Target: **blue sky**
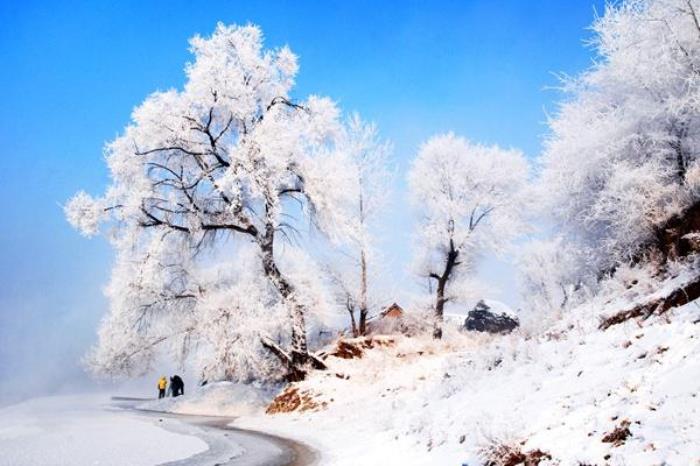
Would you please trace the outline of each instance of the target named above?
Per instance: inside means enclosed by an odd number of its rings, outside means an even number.
[[[78,370],[75,362],[94,339],[94,330],[107,305],[100,292],[108,276],[112,256],[104,239],[85,240],[64,221],[60,205],[79,188],[99,195],[108,180],[101,154],[103,143],[112,138],[126,125],[132,108],[154,90],[182,86],[184,63],[188,60],[187,39],[196,33],[210,34],[218,20],[227,23],[253,22],[262,26],[268,47],[288,44],[300,57],[300,71],[294,95],[300,99],[311,93],[331,96],[347,111],[356,111],[377,123],[383,136],[395,142],[399,197],[385,226],[392,234],[387,245],[389,262],[398,270],[408,264],[410,216],[401,199],[405,169],[421,142],[435,133],[451,130],[477,141],[521,148],[534,161],[540,150],[546,112],[555,110],[558,93],[545,88],[557,84],[553,72],[576,74],[591,64],[592,51],[584,46],[595,11],[603,12],[602,0],[475,1],[340,1],[201,2],[175,0],[146,2],[0,2],[0,57],[4,69],[0,75],[0,208],[0,402],[7,373],[19,379],[40,373],[44,384],[58,383]],[[489,277],[508,276],[508,266],[492,262],[485,273]],[[512,303],[517,299],[510,279],[500,297]],[[398,273],[397,279],[410,282],[409,274]]]

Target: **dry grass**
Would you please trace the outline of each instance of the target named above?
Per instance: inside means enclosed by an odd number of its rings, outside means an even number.
[[[626,439],[630,437],[632,434],[629,428],[631,424],[629,420],[625,419],[620,422],[621,423],[610,432],[605,434],[602,439],[602,442],[607,443],[611,443],[615,447],[619,446],[625,443]]]
[[[378,347],[390,347],[395,345],[396,341],[394,338],[386,336],[370,336],[366,337],[361,337],[350,339],[340,339],[336,342],[336,346],[323,357],[332,356],[343,359],[354,359],[361,358],[366,350]]]
[[[510,445],[502,443],[491,443],[480,450],[479,454],[484,462],[484,466],[536,466],[543,461],[552,459],[551,455],[539,449],[524,451],[518,446]]]
[[[315,411],[325,408],[328,404],[324,401],[318,401],[317,397],[310,390],[301,390],[297,387],[293,385],[288,385],[284,390],[273,399],[266,409],[266,414],[273,414],[294,412]]]

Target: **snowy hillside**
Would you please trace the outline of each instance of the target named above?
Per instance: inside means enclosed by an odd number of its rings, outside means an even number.
[[[500,445],[524,452],[540,450],[553,458],[550,464],[648,465],[655,464],[685,465],[700,464],[697,442],[700,437],[700,400],[696,397],[700,390],[700,303],[694,302],[668,312],[663,318],[652,317],[642,324],[631,320],[603,331],[597,329],[598,317],[618,310],[623,302],[619,299],[606,304],[603,296],[577,309],[554,331],[530,340],[516,334],[507,337],[451,336],[445,342],[389,336],[390,345],[367,349],[361,359],[328,358],[329,372],[316,372],[308,381],[295,384],[309,411],[243,418],[242,425],[270,430],[316,445],[326,455],[322,464],[346,465],[363,464],[460,464],[481,465]]]

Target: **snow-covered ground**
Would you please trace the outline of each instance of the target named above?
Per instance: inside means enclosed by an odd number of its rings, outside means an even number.
[[[273,396],[270,392],[247,385],[228,382],[219,382],[212,384],[206,385],[195,390],[190,394],[174,398],[170,397],[148,401],[138,404],[137,409],[152,411],[161,411],[178,414],[199,415],[210,415],[234,417],[258,414],[262,413]]]
[[[523,452],[541,450],[552,457],[541,465],[700,465],[700,302],[696,301],[643,321],[631,320],[599,331],[600,318],[654,298],[678,287],[687,278],[682,274],[664,283],[643,283],[611,289],[566,314],[556,325],[541,333],[517,332],[503,337],[461,332],[449,326],[444,340],[388,335],[357,359],[328,358],[329,371],[315,371],[306,381],[292,385],[310,409],[270,415],[263,412],[271,393],[259,389],[225,382],[207,385],[178,398],[142,403],[139,408],[186,414],[236,416],[233,425],[271,433],[303,442],[321,452],[320,465],[382,464],[386,465],[467,464],[473,466],[484,464],[484,455],[502,445]],[[0,410],[0,464],[155,464],[189,457],[205,459],[206,444],[173,419],[160,423],[158,416],[143,418],[133,413],[104,410],[106,398],[56,397],[36,400]],[[623,434],[618,442],[605,442],[606,435],[616,431]]]
[[[178,433],[183,427],[178,421],[144,417],[128,412],[110,408],[109,395],[83,395],[79,396],[58,396],[32,399],[0,410],[0,465],[117,465],[144,466],[184,459],[207,450],[207,443],[193,435]]]
[[[309,443],[324,454],[321,464],[344,465],[369,464],[399,465],[458,464],[483,465],[485,453],[499,444],[527,451],[540,449],[554,458],[548,464],[571,465],[700,465],[700,454],[700,303],[693,302],[641,323],[632,320],[603,331],[597,329],[598,318],[677,286],[684,277],[680,277],[648,291],[641,286],[611,298],[603,295],[572,311],[553,330],[533,338],[517,334],[494,337],[453,335],[443,343],[398,337],[394,346],[369,350],[362,359],[328,359],[331,370],[317,373],[297,387],[321,406],[317,410],[262,416],[247,416],[237,420],[237,425],[268,430]],[[620,444],[602,441],[605,435],[628,424],[630,436]]]

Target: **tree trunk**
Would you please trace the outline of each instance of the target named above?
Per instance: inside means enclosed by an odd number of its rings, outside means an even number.
[[[350,317],[351,325],[351,329],[353,337],[359,336],[358,328],[355,317],[355,310],[354,306],[350,297],[348,295],[346,306]]]
[[[433,275],[437,280],[436,296],[433,337],[436,339],[441,339],[443,334],[442,327],[444,319],[444,306],[448,299],[445,296],[446,287],[455,266],[458,265],[457,260],[459,253],[455,248],[452,240],[450,240],[450,248],[447,255],[443,272],[441,275]]]
[[[287,375],[288,381],[295,381],[304,379],[303,374],[299,373],[293,373],[294,367],[293,367],[291,355],[283,349],[269,337],[261,337],[260,341],[263,346],[271,352],[278,358],[282,361],[286,363],[289,369]]]
[[[305,308],[297,302],[294,296],[294,286],[283,277],[276,264],[274,257],[274,235],[271,229],[266,232],[264,239],[260,242],[263,270],[270,281],[282,296],[289,313],[291,328],[291,350],[283,356],[277,351],[272,351],[287,364],[290,375],[297,379],[304,372],[302,367],[312,361],[308,352],[305,319]],[[267,348],[271,348],[268,343]]]
[[[284,278],[276,265],[273,255],[273,247],[265,245],[262,249],[262,260],[264,272],[276,288],[284,300],[289,312],[291,326],[292,342],[292,351],[302,354],[307,353],[306,333],[304,311],[303,306],[297,303],[294,295],[294,287]]]
[[[364,248],[361,252],[361,281],[360,298],[359,309],[360,313],[359,320],[359,335],[365,336],[366,332],[366,324],[368,312],[367,271],[367,262]]]
[[[684,150],[683,145],[684,140],[688,137],[688,122],[682,121],[679,123],[673,122],[671,126],[671,133],[675,139],[669,143],[675,154],[676,173],[680,184],[684,184],[687,171],[687,156]]]
[[[442,339],[442,326],[444,319],[444,305],[446,301],[444,294],[447,279],[439,278],[436,293],[436,297],[433,335],[434,339]]]

